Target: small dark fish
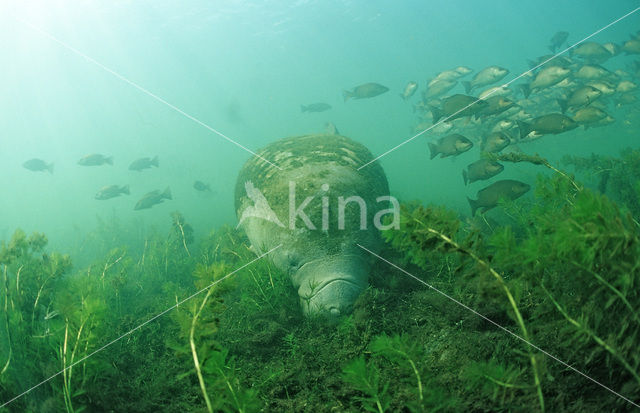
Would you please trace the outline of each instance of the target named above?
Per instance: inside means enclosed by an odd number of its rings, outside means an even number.
[[[597,63],[601,63],[613,56],[611,52],[606,48],[602,45],[596,42],[588,41],[580,44],[573,48],[569,51],[571,56],[577,56],[589,61]]]
[[[313,104],[305,105],[301,105],[301,112],[323,112],[328,110],[332,108],[330,104],[324,103],[311,103]]]
[[[588,105],[594,101],[603,94],[602,92],[596,88],[592,86],[587,85],[580,88],[576,90],[570,95],[568,99],[558,99],[557,101],[563,113],[564,113],[570,108],[577,108]]]
[[[143,196],[135,205],[134,210],[148,209],[155,205],[162,203],[166,199],[172,200],[172,195],[169,187],[168,186],[164,192],[160,192],[160,190],[156,190],[148,193]]]
[[[432,159],[439,154],[441,158],[451,156],[455,156],[467,151],[472,148],[473,144],[469,139],[459,134],[451,134],[440,139],[436,142],[430,142],[428,143],[430,151],[430,159]]]
[[[593,106],[589,106],[576,111],[573,120],[579,124],[583,125],[586,129],[591,124],[595,124],[604,119],[611,118],[605,111]]]
[[[53,163],[48,164],[44,161],[38,158],[34,158],[27,161],[22,164],[23,167],[29,170],[34,171],[43,171],[47,170],[49,173],[53,173]]]
[[[100,154],[91,154],[81,158],[78,162],[78,164],[84,166],[100,166],[106,164],[113,165],[113,157],[106,157]]]
[[[349,98],[359,99],[368,98],[372,98],[382,94],[388,91],[389,89],[382,85],[375,83],[366,83],[361,85],[357,86],[350,91],[343,91],[343,96],[345,103]]]
[[[640,39],[636,38],[633,38],[623,43],[622,50],[623,51],[627,54],[640,54]]]
[[[140,172],[145,169],[151,168],[152,166],[159,167],[159,163],[158,156],[153,157],[155,158],[144,157],[136,160],[131,163],[128,169]]]
[[[452,89],[457,85],[458,81],[456,80],[449,80],[443,79],[434,82],[430,82],[427,88],[423,93],[423,99],[428,100],[437,97],[446,93]]]
[[[486,86],[496,82],[500,80],[506,76],[509,72],[509,70],[505,68],[497,66],[489,66],[476,74],[471,81],[463,82],[462,83],[464,87],[467,94],[477,87]]]
[[[211,192],[211,189],[209,184],[205,184],[204,182],[198,180],[194,182],[193,186],[197,191],[201,191],[202,192],[207,191]]]
[[[497,115],[517,105],[515,102],[503,96],[490,96],[484,100],[487,104],[486,108],[477,115],[482,117]]]
[[[530,190],[530,185],[516,180],[500,180],[478,191],[477,196],[477,200],[474,200],[467,198],[472,210],[472,216],[475,216],[477,209],[482,208],[482,213],[484,213],[498,205],[499,200],[505,198],[503,199],[515,200]]]
[[[535,60],[527,60],[528,64],[531,69],[539,68],[541,64],[548,62],[553,65],[562,67],[566,68],[570,66],[574,63],[571,59],[565,56],[559,55],[554,57],[553,53],[552,54],[544,55],[539,57]]]
[[[117,185],[109,185],[111,186],[106,186],[101,189],[95,196],[95,200],[105,200],[113,198],[119,196],[122,194],[130,195],[129,184],[121,187]]]
[[[468,116],[471,116],[479,113],[487,107],[487,102],[474,97],[460,94],[456,94],[442,100],[440,107],[430,106],[433,117],[433,123],[435,124],[440,118],[447,118],[448,121]]]
[[[481,148],[482,152],[495,153],[499,152],[505,148],[511,143],[511,138],[503,132],[494,132],[485,137],[482,144]]]
[[[481,180],[486,180],[500,173],[504,170],[504,166],[497,162],[486,159],[481,159],[468,165],[466,170],[463,170],[463,178],[466,185]]]
[[[569,33],[565,31],[559,31],[551,38],[550,42],[549,49],[552,53],[555,53],[557,49],[561,47],[567,40],[569,35]]]
[[[578,127],[578,123],[572,119],[564,115],[556,113],[553,113],[535,118],[529,122],[517,121],[520,131],[520,139],[525,139],[531,132],[535,132],[536,135],[553,134],[557,134],[571,130]]]
[[[406,100],[412,96],[414,95],[418,88],[418,83],[414,81],[409,81],[405,87],[403,92],[401,94],[400,92],[400,97],[404,100]]]

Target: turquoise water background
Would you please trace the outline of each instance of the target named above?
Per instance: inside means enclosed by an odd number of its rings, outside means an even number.
[[[511,69],[504,83],[528,69],[527,60],[547,53],[548,40],[559,30],[569,31],[571,45],[637,7],[634,1],[583,2],[573,1],[288,1],[46,1],[3,1],[0,12],[0,239],[7,239],[15,228],[47,233],[53,249],[79,254],[99,219],[116,220],[132,231],[131,242],[138,242],[149,228],[169,226],[169,212],[179,209],[200,235],[223,223],[236,224],[233,196],[237,172],[251,155],[43,34],[40,29],[254,151],[279,138],[323,131],[325,122],[333,122],[342,134],[363,143],[377,156],[414,135],[415,115],[412,108],[420,93],[407,102],[397,97],[409,80],[418,81],[421,91],[428,79],[443,71],[463,64],[477,71],[492,64]],[[483,183],[464,187],[460,170],[478,158],[478,147],[454,159],[429,159],[427,141],[437,135],[425,134],[381,159],[394,195],[403,200],[413,199],[447,205],[469,214],[465,196],[473,197]],[[616,154],[624,147],[637,144],[638,115],[632,108],[611,113],[618,121],[609,127],[545,137],[520,148],[527,153],[537,152],[555,162],[565,154]],[[621,43],[640,28],[640,14],[636,14],[595,36],[592,41]],[[373,99],[343,102],[342,91],[366,82],[378,82],[390,88],[390,92]],[[134,211],[132,206],[144,193],[170,186],[175,198],[150,210]],[[132,194],[103,202],[92,199],[101,186],[130,184]],[[500,179],[515,178],[533,184],[538,168],[509,164]],[[90,152],[114,156],[114,165],[88,168],[77,165],[77,160]],[[160,167],[139,173],[127,170],[129,163],[139,157],[159,155]],[[35,173],[22,168],[23,161],[36,157],[55,163],[55,173]],[[334,108],[324,113],[301,113],[300,104],[327,102]],[[635,58],[621,55],[604,64],[609,69],[626,68]],[[202,194],[192,189],[194,179],[210,183],[214,192]],[[463,93],[461,85],[450,93]]]

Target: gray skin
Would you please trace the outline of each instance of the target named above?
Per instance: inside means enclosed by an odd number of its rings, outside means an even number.
[[[257,255],[276,249],[267,256],[277,267],[288,275],[298,292],[303,312],[311,316],[326,316],[331,319],[350,312],[356,299],[367,286],[372,256],[356,244],[377,252],[381,244],[379,232],[373,224],[373,216],[379,211],[390,208],[386,203],[377,203],[375,198],[389,195],[387,178],[377,161],[357,172],[358,167],[372,160],[372,155],[364,146],[340,135],[323,134],[281,139],[260,150],[258,155],[278,165],[281,170],[256,156],[248,160],[239,173],[235,193],[235,204],[239,225],[246,233]],[[338,227],[338,197],[346,198],[357,194],[365,201],[367,214],[366,229],[361,229],[360,208],[354,202],[344,209],[344,230]],[[310,228],[300,217],[290,213],[290,182],[295,182],[294,212],[307,197],[315,197],[302,209],[315,229]],[[327,227],[323,228],[323,199],[328,199],[328,212]],[[258,202],[253,188],[259,190],[267,204]],[[290,224],[294,215],[295,227]]]

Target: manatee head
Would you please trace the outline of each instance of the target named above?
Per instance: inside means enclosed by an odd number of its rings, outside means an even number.
[[[350,313],[356,299],[368,284],[371,256],[357,245],[362,245],[373,251],[379,250],[381,241],[376,219],[380,210],[388,210],[389,202],[380,202],[380,197],[389,197],[388,183],[381,166],[375,162],[360,170],[357,168],[373,160],[372,154],[362,145],[340,135],[308,135],[278,140],[257,153],[261,156],[250,159],[240,171],[236,187],[236,212],[240,223],[256,252],[263,253],[275,249],[268,256],[275,266],[286,273],[299,294],[302,310],[306,315],[334,317]],[[264,161],[273,160],[279,167]]]

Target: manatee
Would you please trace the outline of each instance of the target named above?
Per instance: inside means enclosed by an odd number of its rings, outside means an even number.
[[[310,316],[326,316],[331,319],[349,313],[359,294],[367,287],[373,256],[358,246],[359,244],[372,251],[380,250],[381,242],[379,229],[391,227],[396,220],[398,202],[389,195],[388,183],[382,167],[375,161],[358,172],[357,168],[371,161],[373,157],[366,147],[344,136],[328,134],[284,138],[274,142],[257,152],[258,156],[249,159],[239,172],[235,193],[235,205],[240,227],[245,231],[255,252],[261,254],[278,247],[268,255],[273,264],[288,275],[298,292],[303,313]],[[388,214],[393,214],[393,224],[381,219]]]

